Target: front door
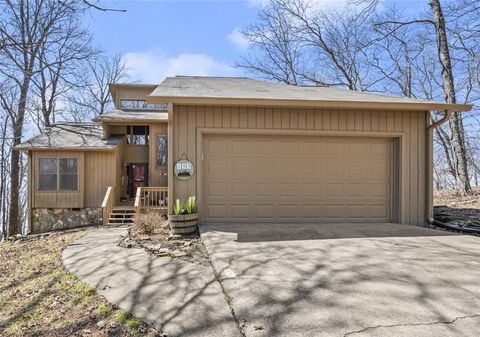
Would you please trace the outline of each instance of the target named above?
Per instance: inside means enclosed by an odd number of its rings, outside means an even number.
[[[147,170],[147,164],[129,164],[129,184],[128,188],[130,197],[136,197],[137,188],[147,186],[148,173]]]

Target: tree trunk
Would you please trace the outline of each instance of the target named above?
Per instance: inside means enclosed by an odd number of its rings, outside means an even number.
[[[444,94],[446,103],[456,103],[456,99],[454,83],[454,79],[446,32],[445,19],[441,7],[440,0],[430,0],[430,5],[434,19],[437,38],[438,55],[441,66],[441,71]],[[460,195],[465,195],[471,192],[471,188],[469,176],[466,146],[464,136],[463,120],[459,113],[453,113],[449,123],[451,131],[451,137],[452,151],[456,172],[455,179],[456,189]]]
[[[21,227],[22,223],[20,213],[20,152],[13,149],[15,146],[21,143],[22,137],[24,120],[28,90],[30,82],[30,76],[27,75],[22,84],[16,118],[12,120],[13,128],[13,140],[11,158],[10,165],[11,163],[10,182],[10,198],[9,221],[9,225],[8,236],[16,235],[21,233]]]

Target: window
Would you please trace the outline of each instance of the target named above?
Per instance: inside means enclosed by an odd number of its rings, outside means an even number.
[[[39,161],[39,191],[57,191],[57,180],[58,162],[56,158],[40,158]]]
[[[75,158],[39,158],[39,183],[38,185],[39,191],[78,191],[78,160]]]
[[[149,127],[147,126],[127,126],[127,144],[136,145],[148,145],[149,143]]]
[[[142,110],[161,111],[165,111],[168,109],[167,108],[166,104],[154,104],[148,103],[147,104],[145,100],[134,100],[122,99],[121,102],[121,108],[128,111],[129,110]]]
[[[69,158],[63,158],[59,159],[59,168],[59,191],[76,191],[78,186],[78,174],[77,159]]]
[[[157,168],[159,168],[166,169],[168,165],[168,140],[167,135],[159,135],[157,136],[156,147],[156,164]]]

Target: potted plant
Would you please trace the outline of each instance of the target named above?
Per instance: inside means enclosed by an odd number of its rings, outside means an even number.
[[[193,233],[197,231],[197,222],[198,218],[196,200],[196,196],[189,196],[183,204],[180,201],[180,199],[176,199],[173,208],[173,214],[168,215],[170,227],[173,234],[189,234]]]

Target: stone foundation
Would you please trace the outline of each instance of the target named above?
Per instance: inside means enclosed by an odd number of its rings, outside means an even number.
[[[31,229],[32,233],[39,233],[57,230],[73,228],[92,225],[102,225],[102,208],[93,208],[73,209],[63,208],[59,209],[45,208],[37,208],[32,210],[32,224]]]

